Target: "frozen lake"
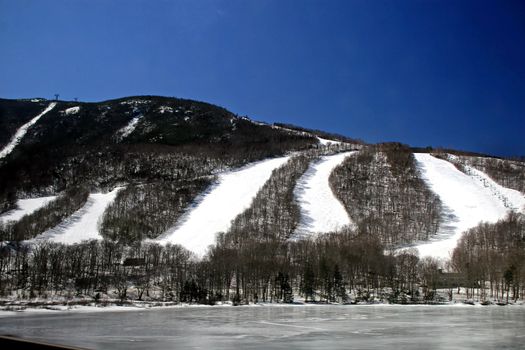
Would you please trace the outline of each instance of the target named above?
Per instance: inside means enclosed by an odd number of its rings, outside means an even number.
[[[0,317],[0,333],[94,349],[309,349],[505,349],[523,349],[525,342],[525,306],[490,307],[474,306],[380,306],[274,306],[252,307],[197,307],[158,309],[135,311],[29,313]]]

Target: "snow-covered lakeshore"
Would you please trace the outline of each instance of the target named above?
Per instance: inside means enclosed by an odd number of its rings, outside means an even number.
[[[353,299],[346,303],[315,301],[306,302],[304,298],[297,296],[291,303],[275,302],[252,302],[245,304],[235,304],[230,301],[219,301],[212,304],[190,303],[155,300],[122,300],[111,298],[106,298],[98,301],[88,297],[75,297],[67,299],[63,297],[23,299],[0,299],[0,317],[13,316],[19,314],[25,314],[85,312],[104,312],[125,311],[154,310],[176,308],[186,308],[190,307],[197,308],[250,307],[308,307],[317,306],[321,307],[340,306],[352,307],[359,306],[401,306],[405,307],[416,306],[423,306],[436,307],[443,306],[466,307],[500,307],[504,306],[525,308],[525,301],[520,300],[516,301],[509,300],[508,304],[505,300],[484,300],[467,298],[464,290],[456,294],[451,301],[418,301],[402,303],[392,303],[385,299],[374,298],[368,301]],[[439,292],[443,297],[448,292],[443,290]]]
[[[151,310],[150,311],[170,309],[203,308],[220,308],[231,307],[235,308],[256,307],[295,307],[299,308],[308,307],[328,307],[338,306],[351,308],[360,307],[431,307],[462,307],[467,308],[480,307],[484,308],[488,307],[501,308],[502,306],[495,303],[487,304],[482,304],[478,302],[462,302],[458,301],[442,303],[417,303],[399,304],[384,302],[362,302],[354,304],[322,303],[255,303],[239,305],[235,305],[229,302],[212,305],[207,304],[162,302],[136,302],[122,303],[116,301],[107,303],[73,303],[67,304],[45,303],[38,305],[31,303],[29,305],[21,304],[5,306],[0,306],[0,318],[21,315],[56,314],[83,313],[132,312]],[[506,307],[517,307],[525,310],[525,303],[521,302],[505,304]]]

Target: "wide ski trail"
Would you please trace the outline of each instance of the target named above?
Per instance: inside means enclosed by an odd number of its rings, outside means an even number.
[[[442,226],[438,232],[437,236],[430,241],[415,246],[418,250],[421,257],[429,256],[446,259],[450,258],[453,250],[456,246],[464,231],[476,226],[481,222],[493,223],[504,217],[512,209],[522,208],[525,203],[525,199],[519,192],[505,188],[497,184],[482,172],[471,168],[472,175],[470,176],[460,171],[450,162],[436,158],[428,154],[415,154],[423,179],[429,186],[431,190],[439,196],[444,206],[452,215]]]
[[[118,192],[123,187],[118,187],[107,193],[94,193],[90,194],[84,206],[78,210],[60,224],[37,237],[33,240],[41,240],[49,239],[50,241],[68,244],[78,243],[85,240],[98,239],[102,238],[99,232],[98,224],[102,217],[106,209],[115,199]]]
[[[4,213],[0,217],[0,222],[8,222],[19,221],[23,216],[32,214],[34,212],[43,207],[56,198],[56,196],[48,196],[44,197],[25,199],[21,199],[17,201],[17,208]]]
[[[168,232],[157,240],[162,243],[179,244],[200,256],[205,254],[209,246],[215,243],[216,233],[225,232],[230,228],[232,220],[250,206],[257,193],[270,177],[273,170],[286,163],[290,157],[281,157],[254,163],[237,170],[226,172],[220,175],[216,184],[212,187],[196,201],[195,207],[186,213],[179,221],[175,227],[167,231]]]
[[[13,150],[19,143],[26,134],[28,129],[33,125],[43,116],[50,111],[56,106],[57,102],[51,102],[45,110],[25,124],[20,127],[10,141],[0,152],[0,159],[5,157],[10,154]]]
[[[315,233],[323,233],[335,231],[344,227],[352,224],[347,212],[342,204],[335,196],[329,184],[329,177],[335,167],[342,163],[344,159],[356,152],[345,152],[334,155],[324,156],[318,161],[312,163],[307,170],[299,180],[294,190],[295,197],[300,206],[301,219],[292,239],[299,239]]]

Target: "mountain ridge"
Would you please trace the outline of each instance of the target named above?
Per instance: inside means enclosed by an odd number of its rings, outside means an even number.
[[[428,148],[421,149],[394,142],[373,145],[348,137],[281,123],[268,124],[237,116],[224,108],[200,101],[148,95],[124,97],[97,102],[84,102],[36,99],[0,100],[0,125],[7,125],[14,135],[14,125],[19,114],[18,128],[26,131],[0,161],[2,212],[13,210],[20,199],[62,194],[72,190],[84,194],[69,203],[63,196],[54,209],[63,212],[41,225],[43,207],[3,231],[5,237],[29,239],[36,235],[24,233],[28,227],[42,227],[48,231],[85,204],[89,194],[104,193],[119,187],[123,187],[104,208],[99,220],[99,236],[127,243],[164,236],[185,215],[202,192],[220,183],[218,176],[226,171],[278,157],[310,153],[293,172],[294,183],[280,184],[288,187],[286,200],[278,205],[286,208],[303,199],[291,194],[304,171],[320,157],[353,150],[353,156],[342,158],[326,176],[326,182],[346,209],[355,229],[375,233],[388,247],[433,238],[446,214],[439,200],[422,177],[414,155],[421,152],[441,155],[454,154],[454,166],[465,172],[466,162],[482,171],[489,171],[491,176],[504,185],[523,191],[523,168],[520,163],[470,152]],[[294,209],[290,227],[280,234],[281,239],[291,237],[298,224],[308,233],[308,225],[300,221],[305,216]],[[38,122],[26,117],[29,112],[37,113],[40,108]],[[249,190],[254,199],[262,183]],[[503,162],[507,167],[501,172],[494,162]],[[242,212],[238,210],[229,220],[239,226],[234,217]],[[276,220],[274,215],[272,219],[262,217],[249,219]]]

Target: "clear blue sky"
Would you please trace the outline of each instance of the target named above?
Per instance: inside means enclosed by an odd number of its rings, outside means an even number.
[[[502,155],[525,155],[525,2],[521,0],[468,1],[348,0],[339,1],[275,0],[203,1],[107,0],[0,0],[0,97],[17,98],[38,96],[50,98],[57,92],[64,99],[95,101],[136,94],[154,94],[202,100],[223,106],[238,114],[269,122],[279,121],[340,133],[370,142],[399,141],[417,146],[443,146]]]

